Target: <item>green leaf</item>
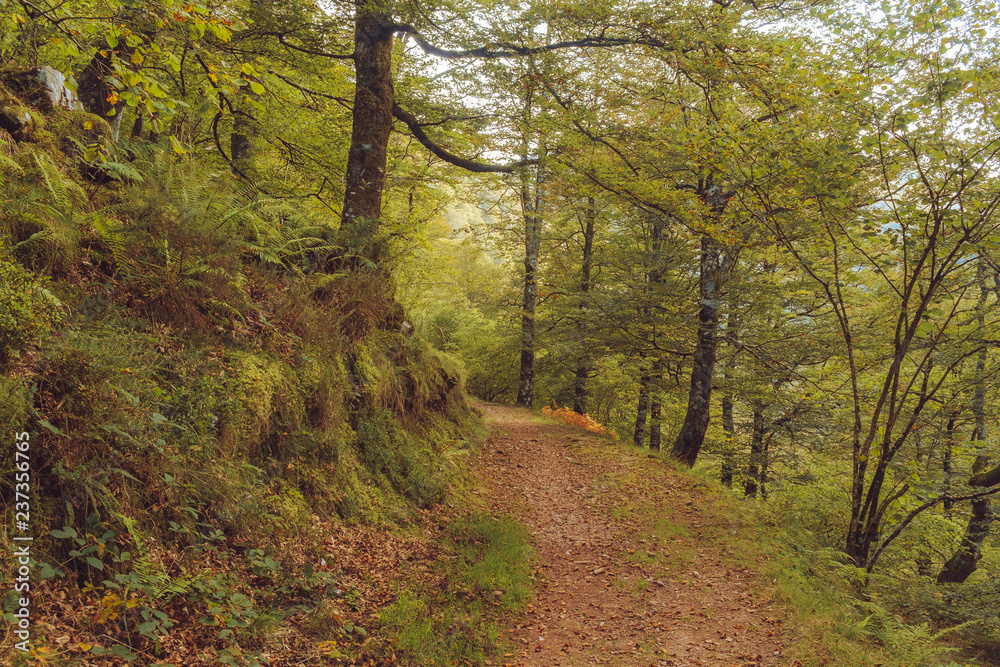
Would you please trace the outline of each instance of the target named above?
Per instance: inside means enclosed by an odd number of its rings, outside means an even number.
[[[50,535],[59,539],[72,538],[77,538],[78,534],[74,528],[67,526],[60,530],[55,530],[49,531],[49,535]]]
[[[177,140],[175,136],[171,135],[169,138],[172,149],[179,155],[183,155],[187,153],[187,151],[181,143]]]
[[[140,401],[138,397],[122,388],[112,384],[108,383],[108,386],[115,390],[123,396],[127,398],[134,406],[138,406]]]
[[[60,429],[53,425],[47,420],[40,420],[39,425],[45,428],[54,434],[66,437],[66,434],[61,431]]]
[[[250,87],[253,92],[259,95],[265,93],[265,87],[261,84],[255,81],[250,82]]]
[[[104,569],[104,565],[102,561],[97,558],[93,557],[87,557],[86,560],[90,566],[103,571]]]
[[[39,563],[39,567],[38,571],[41,579],[49,579],[57,576],[62,578],[65,574],[60,570],[53,567],[48,563],[44,563]]]

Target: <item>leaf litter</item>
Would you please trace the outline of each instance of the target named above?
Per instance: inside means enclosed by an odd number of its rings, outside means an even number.
[[[740,563],[720,538],[729,526],[726,519],[714,515],[706,485],[677,474],[661,461],[568,426],[536,422],[528,411],[502,406],[481,404],[495,431],[481,453],[482,472],[495,513],[511,515],[529,526],[539,553],[536,598],[523,612],[508,619],[506,638],[513,647],[506,655],[504,665],[522,667],[541,665],[594,665],[676,667],[769,667],[780,664],[784,639],[781,621],[752,563]]]

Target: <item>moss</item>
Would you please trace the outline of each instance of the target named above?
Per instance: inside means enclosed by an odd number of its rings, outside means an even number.
[[[348,421],[344,413],[349,384],[347,370],[343,360],[340,356],[315,357],[303,354],[303,362],[298,374],[300,382],[306,394],[306,409],[308,422],[312,428],[332,429]]]
[[[253,458],[264,453],[261,448],[278,433],[287,432],[274,430],[275,426],[288,426],[304,420],[304,406],[300,397],[292,369],[285,363],[262,354],[247,353],[233,351],[226,357],[233,365],[233,373],[230,385],[234,399],[232,412],[225,427],[230,431],[229,444],[236,445]]]
[[[44,120],[44,129],[59,138],[59,148],[65,152],[75,148],[74,140],[84,145],[99,143],[104,139],[112,137],[112,128],[107,121],[99,116],[84,111],[59,109],[47,115]]]
[[[45,327],[59,319],[58,302],[37,278],[34,274],[0,254],[0,371],[9,368],[15,359],[38,339]]]

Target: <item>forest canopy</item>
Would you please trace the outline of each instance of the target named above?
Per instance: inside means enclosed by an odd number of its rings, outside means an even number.
[[[282,316],[299,339],[280,349],[320,342],[344,353],[329,368],[359,388],[370,368],[360,344],[383,332],[415,334],[462,362],[469,392],[488,401],[567,408],[627,441],[708,473],[755,507],[784,507],[862,577],[883,571],[934,583],[987,585],[1000,563],[991,497],[1000,491],[1000,458],[996,446],[1000,324],[1000,48],[997,4],[991,0],[844,2],[821,0],[522,2],[503,0],[406,1],[0,0],[0,296],[0,365],[1,370],[26,372],[38,342],[64,318],[91,317],[103,299],[174,330],[191,327],[233,346],[269,333]],[[43,67],[60,73],[79,103],[48,110],[28,93]],[[420,405],[440,403],[459,381],[445,361]],[[326,305],[315,312],[278,294]]]

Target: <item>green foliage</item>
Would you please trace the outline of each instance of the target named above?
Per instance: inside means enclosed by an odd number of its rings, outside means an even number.
[[[414,443],[387,410],[377,409],[359,419],[356,429],[359,446],[368,469],[376,480],[384,479],[390,486],[416,505],[422,507],[438,503],[443,499],[445,488],[443,470],[435,470],[432,454]]]
[[[5,254],[0,254],[0,372],[9,368],[20,355],[36,342],[47,327],[61,319],[62,304],[34,274],[22,267]]]
[[[33,153],[31,169],[26,170],[25,179],[30,185],[16,197],[11,197],[12,193],[3,193],[13,200],[13,205],[6,207],[2,230],[9,254],[37,268],[48,268],[58,273],[65,272],[78,250],[82,230],[87,221],[87,197],[82,188],[70,177],[45,153]]]
[[[448,527],[460,554],[460,567],[466,571],[466,583],[488,599],[491,594],[500,604],[500,611],[515,611],[523,607],[530,599],[532,592],[531,579],[535,555],[530,543],[530,535],[524,526],[508,518],[498,518],[480,514],[455,521]]]
[[[498,620],[504,612],[516,612],[530,601],[534,552],[528,541],[528,533],[523,526],[509,519],[476,514],[452,522],[449,527],[452,542],[450,548],[458,558],[443,573],[450,585],[444,590],[411,592],[403,590],[393,604],[379,614],[379,623],[391,633],[393,648],[410,663],[424,665],[452,665],[467,661],[478,664],[488,657],[499,659],[503,652],[499,637]]]

